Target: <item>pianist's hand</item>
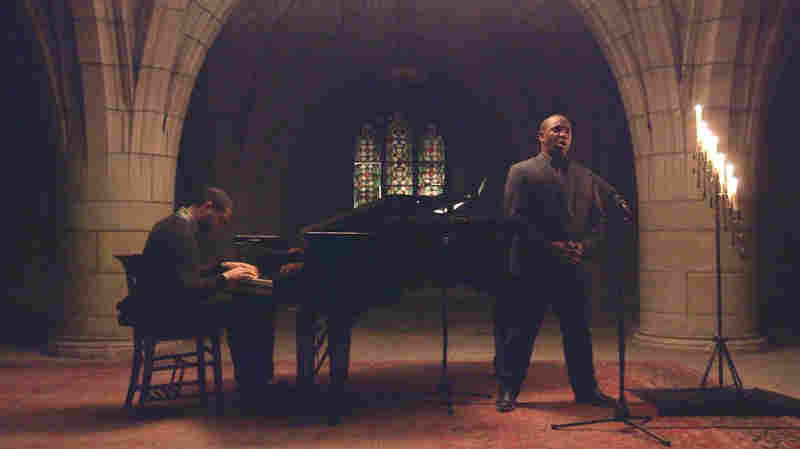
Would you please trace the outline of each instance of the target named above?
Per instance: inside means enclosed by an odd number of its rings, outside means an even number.
[[[243,262],[222,262],[220,265],[226,268],[230,269],[238,267],[242,267],[250,269],[251,271],[255,273],[254,277],[259,278],[259,270],[256,266]]]
[[[302,270],[304,264],[301,262],[297,262],[295,263],[291,263],[285,264],[280,267],[280,275],[288,275],[296,273]]]
[[[226,280],[231,281],[231,280],[236,281],[247,279],[257,278],[258,276],[257,270],[254,270],[249,267],[245,266],[236,266],[222,273]]]

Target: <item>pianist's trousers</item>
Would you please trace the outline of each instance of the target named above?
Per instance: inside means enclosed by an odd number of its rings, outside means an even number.
[[[535,341],[549,304],[559,320],[569,380],[574,393],[580,395],[590,392],[597,386],[594,370],[592,345],[587,313],[588,299],[584,289],[586,275],[581,268],[563,265],[523,277],[513,277],[508,280],[504,293],[500,295],[495,309],[496,367],[498,380],[511,389],[518,389],[526,377]]]
[[[259,296],[233,295],[221,293],[200,303],[195,310],[200,319],[209,321],[213,325],[220,325],[226,328],[227,340],[233,362],[235,379],[239,390],[256,391],[262,388],[274,375],[274,366],[273,357],[275,333],[274,326],[276,307],[274,302]]]

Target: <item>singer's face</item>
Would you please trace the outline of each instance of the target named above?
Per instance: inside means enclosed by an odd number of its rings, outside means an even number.
[[[547,152],[552,155],[555,150],[566,156],[571,146],[572,138],[572,131],[571,124],[567,118],[559,115],[554,115],[542,122],[538,135],[538,139],[542,146],[542,150]]]

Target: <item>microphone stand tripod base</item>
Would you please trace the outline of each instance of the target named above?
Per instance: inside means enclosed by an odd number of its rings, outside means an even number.
[[[657,435],[646,428],[642,425],[652,420],[651,416],[634,416],[630,415],[627,405],[624,400],[618,400],[615,404],[615,417],[564,424],[555,424],[550,426],[554,430],[559,430],[565,428],[576,426],[597,424],[611,422],[620,422],[635,428],[654,438],[660,443],[665,446],[671,446],[671,442]],[[633,422],[633,420],[640,420],[641,424]]]

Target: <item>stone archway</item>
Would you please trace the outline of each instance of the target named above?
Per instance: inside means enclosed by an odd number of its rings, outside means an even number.
[[[760,130],[764,118],[760,107],[767,100],[765,79],[775,59],[775,44],[780,35],[781,17],[787,6],[786,2],[768,7],[754,3],[728,2],[715,3],[697,2],[689,9],[681,9],[675,2],[663,1],[632,9],[621,3],[584,1],[575,3],[584,12],[608,56],[623,96],[634,141],[639,198],[640,250],[640,327],[633,340],[641,344],[690,349],[705,349],[716,332],[714,320],[715,286],[711,213],[693,188],[693,161],[688,157],[693,146],[695,124],[690,112],[695,103],[704,103],[712,129],[722,136],[722,149],[739,167],[739,174],[751,182],[746,187],[748,224],[754,229],[758,221],[753,195],[757,177],[756,150],[761,141]],[[759,329],[757,284],[752,261],[738,257],[729,245],[724,245],[722,262],[725,327],[722,332],[731,339],[730,348],[756,350],[765,343]],[[749,251],[755,253],[755,240],[751,240]]]
[[[209,47],[239,1],[235,0],[187,0],[171,3],[152,0],[72,0],[67,8],[39,0],[25,1],[43,47],[64,132],[61,146],[71,165],[66,188],[68,198],[68,237],[65,241],[66,258],[70,271],[64,293],[64,328],[50,346],[54,353],[98,358],[129,347],[129,334],[115,323],[113,304],[125,294],[124,277],[112,254],[140,251],[151,224],[172,210],[178,143],[190,93]],[[645,3],[635,8],[623,0],[571,0],[571,4],[584,17],[607,56],[623,98],[634,143],[639,196],[641,304],[642,325],[636,338],[640,343],[681,347],[706,346],[711,322],[712,273],[708,211],[690,188],[692,162],[687,157],[694,125],[691,108],[695,102],[705,103],[712,126],[722,138],[722,147],[739,158],[748,176],[755,177],[754,150],[762,140],[760,106],[765,100],[766,76],[776,57],[771,51],[782,30],[781,16],[790,0],[769,3],[732,1],[683,3],[669,0]],[[751,264],[725,253],[726,290],[731,293],[735,314],[727,334],[736,340],[734,347],[750,348],[760,346]],[[509,8],[533,7],[546,1],[510,2]],[[352,13],[357,6],[343,1],[340,15]]]

